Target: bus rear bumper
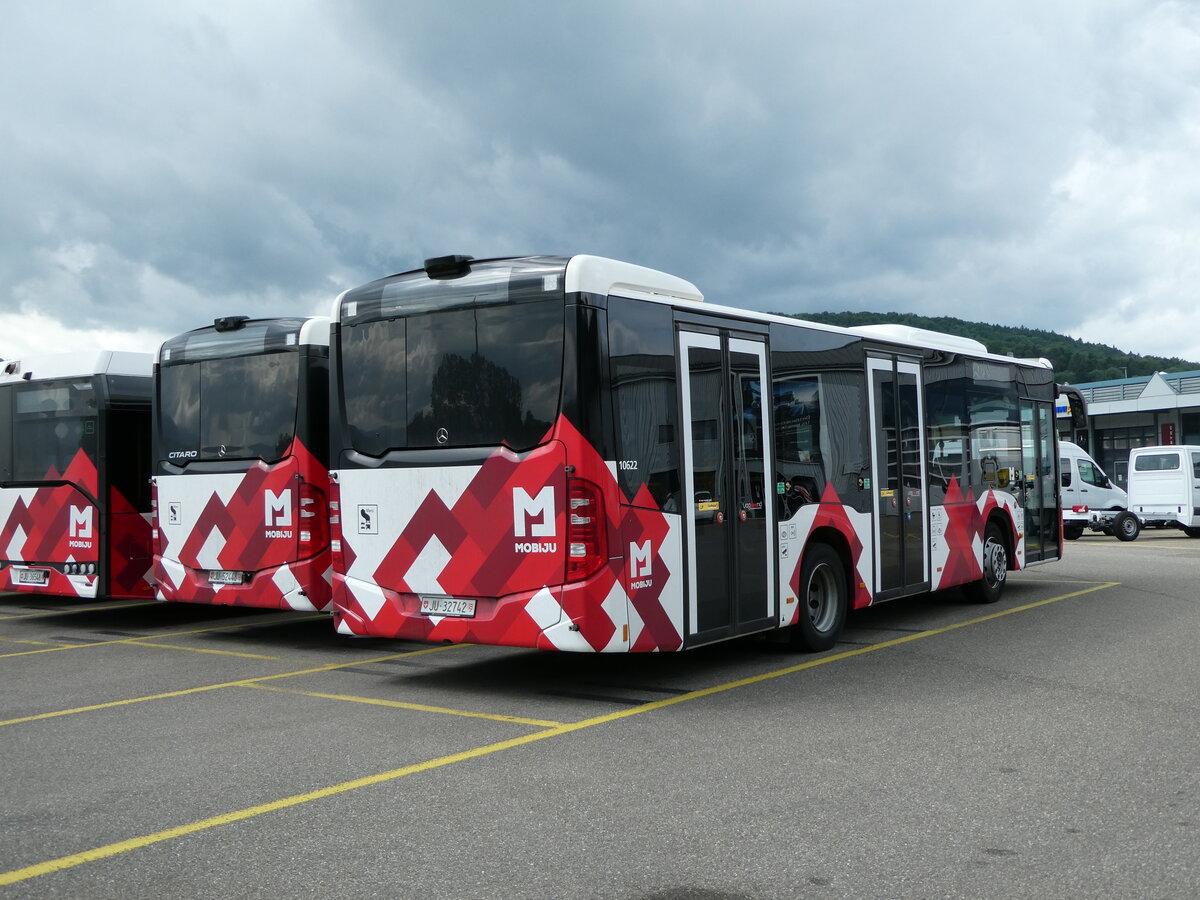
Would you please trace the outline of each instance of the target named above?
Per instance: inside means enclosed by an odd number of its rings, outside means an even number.
[[[187,567],[174,560],[156,557],[154,564],[156,579],[155,599],[167,601],[302,611],[327,611],[332,605],[331,588],[328,578],[330,558],[327,552],[309,559],[296,561],[250,573],[240,584],[214,584],[208,571]]]
[[[564,617],[559,598],[562,589],[544,587],[539,590],[496,597],[457,598],[470,603],[472,615],[434,615],[421,613],[421,596],[414,593],[399,592],[335,575],[334,627],[341,634],[446,643],[476,643],[531,648],[543,647],[543,632],[560,624]]]

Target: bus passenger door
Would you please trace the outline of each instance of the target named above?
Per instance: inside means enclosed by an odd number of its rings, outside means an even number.
[[[682,407],[688,609],[686,644],[690,646],[772,627],[776,616],[775,578],[771,561],[775,530],[774,477],[771,461],[770,393],[762,390],[768,384],[766,347],[761,338],[729,332],[703,333],[682,331],[679,335]]]
[[[1050,404],[1023,399],[1020,406],[1023,478],[1022,493],[1024,510],[1025,562],[1030,563],[1059,557],[1059,530],[1061,519],[1054,439],[1055,422]]]
[[[923,426],[923,393],[920,367],[917,362],[890,358],[868,358],[870,416],[872,436],[872,461],[875,544],[875,597],[882,599],[929,589],[929,542],[926,518],[925,436]]]

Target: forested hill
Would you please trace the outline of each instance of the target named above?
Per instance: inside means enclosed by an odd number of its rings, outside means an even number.
[[[1052,362],[1058,382],[1076,384],[1152,374],[1157,371],[1174,372],[1200,370],[1200,363],[1180,359],[1131,354],[1106,345],[1090,343],[1049,331],[966,321],[952,317],[929,317],[912,314],[857,312],[802,313],[794,317],[827,324],[846,326],[895,323],[947,333],[978,340],[994,353],[1019,357],[1045,357]]]

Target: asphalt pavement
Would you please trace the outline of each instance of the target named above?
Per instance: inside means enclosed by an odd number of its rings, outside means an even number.
[[[643,898],[1194,897],[1200,894],[1200,665],[1200,540],[1152,529],[1130,544],[1093,534],[1067,544],[1065,560],[1014,574],[999,604],[974,606],[954,591],[895,602],[851,615],[843,641],[826,654],[804,655],[756,638],[671,656],[586,656],[497,648],[351,639],[333,634],[328,616],[213,607],[0,596],[0,743],[5,798],[0,806],[0,893],[5,897],[184,897]]]

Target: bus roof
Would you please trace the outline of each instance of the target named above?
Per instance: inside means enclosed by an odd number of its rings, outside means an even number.
[[[872,325],[849,326],[850,331],[894,343],[900,343],[914,346],[935,348],[976,355],[986,355],[989,351],[983,343],[973,339],[926,329],[898,324],[878,324]]]
[[[370,286],[402,277],[434,272],[431,277],[445,277],[445,272],[452,268],[456,276],[466,274],[475,266],[519,262],[565,265],[564,293],[583,292],[606,294],[614,291],[637,298],[673,302],[703,302],[703,294],[695,285],[686,280],[655,269],[597,256],[582,254],[571,256],[532,255],[518,257],[476,258],[468,256],[448,256],[426,260],[424,267],[389,275],[341,292],[334,300],[333,316],[341,321],[343,299],[349,294]]]
[[[254,319],[243,316],[230,316],[216,319],[213,324],[188,331],[170,338],[159,347],[155,358],[158,363],[168,359],[172,350],[199,351],[199,356],[214,357],[260,353],[271,344],[328,347],[330,319],[325,316],[303,317],[277,317]]]
[[[658,270],[597,256],[582,254],[565,257],[543,256],[506,257],[490,259],[476,259],[466,256],[444,257],[426,261],[427,266],[449,260],[464,272],[474,265],[512,260],[566,260],[565,293],[586,292],[606,295],[611,293],[652,302],[682,306],[705,301],[703,293],[691,282]],[[810,329],[888,344],[927,349],[943,350],[1028,367],[1051,369],[1049,360],[1016,358],[990,352],[984,344],[973,339],[926,329],[896,324],[886,324],[846,327],[808,321],[801,318],[703,302],[703,311],[707,314],[771,323],[803,326]],[[340,319],[343,300],[354,288],[343,292],[334,300],[333,315]],[[368,284],[374,284],[404,275],[413,275],[424,269],[415,269],[384,277]]]
[[[681,278],[653,269],[601,257],[586,255],[575,255],[568,260],[565,277],[565,293],[588,292],[602,294],[617,293],[644,297],[697,302],[703,301],[703,294],[694,284]]]
[[[1047,359],[1018,358],[991,352],[980,341],[930,330],[894,324],[846,327],[822,323],[777,313],[768,313],[742,308],[706,303],[702,311],[706,313],[763,322],[799,326],[814,330],[845,335],[849,337],[917,348],[941,349],[999,362],[1037,368],[1053,368]],[[674,303],[669,297],[646,298],[655,302]]]
[[[659,302],[704,301],[702,293],[690,282],[659,271],[599,257],[581,255],[569,258],[566,280],[566,292],[575,290],[617,294]],[[761,321],[784,323],[889,343],[921,348],[936,349],[1042,368],[1052,368],[1047,359],[1020,359],[991,353],[983,343],[973,339],[927,329],[897,324],[884,324],[844,327],[812,322],[798,318],[705,303],[705,312],[751,318]]]
[[[96,375],[97,374],[151,377],[154,355],[149,353],[101,350],[79,353],[36,354],[16,360],[0,360],[0,383],[9,383],[23,381],[35,381]]]

